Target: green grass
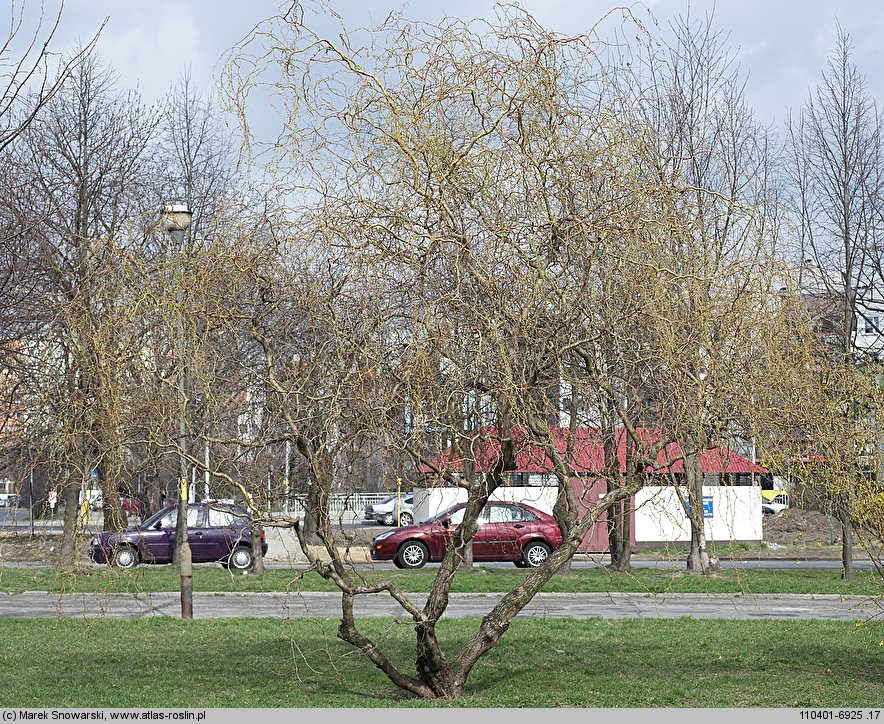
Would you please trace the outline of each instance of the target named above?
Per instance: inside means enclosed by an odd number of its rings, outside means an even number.
[[[568,574],[553,577],[543,589],[548,592],[575,593],[583,592],[724,593],[815,593],[876,595],[884,593],[884,580],[870,572],[857,572],[851,582],[842,581],[838,570],[728,570],[713,578],[688,576],[673,570],[636,569],[628,573],[617,573],[602,569],[575,569]],[[29,569],[0,568],[0,591],[47,590],[57,592],[159,592],[180,590],[177,570],[168,565],[124,571],[104,568],[90,568],[75,574],[62,572],[50,567]],[[305,575],[294,569],[270,569],[262,575],[233,575],[220,567],[198,567],[194,573],[194,591],[259,592],[292,590],[315,591],[335,591],[334,584],[325,581],[313,572]],[[527,573],[515,569],[478,568],[455,576],[452,590],[456,592],[496,592],[510,590],[522,580]],[[406,592],[428,592],[432,585],[436,570],[411,571],[405,572],[386,567],[364,572],[370,580],[393,578]]]
[[[742,707],[746,706],[841,707],[880,706],[884,698],[884,654],[868,637],[852,634],[852,624],[818,621],[621,620],[534,620],[516,620],[501,642],[481,660],[468,681],[464,698],[449,704],[476,707]],[[0,619],[0,707],[376,707],[425,705],[393,687],[369,662],[335,637],[336,621],[237,619],[187,622],[171,619],[148,619],[131,621],[67,619]],[[414,667],[413,635],[409,626],[368,619],[359,623],[405,670]],[[478,621],[460,619],[440,625],[441,644],[450,651],[474,632]]]

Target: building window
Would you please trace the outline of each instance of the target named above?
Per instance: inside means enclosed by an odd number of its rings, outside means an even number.
[[[864,332],[867,334],[876,333],[879,327],[879,316],[873,316],[875,317],[865,318]]]

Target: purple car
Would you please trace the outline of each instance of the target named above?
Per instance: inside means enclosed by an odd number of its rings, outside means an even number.
[[[222,562],[233,570],[248,570],[252,565],[251,541],[252,535],[246,511],[241,507],[227,503],[197,503],[188,506],[188,541],[191,549],[193,562]],[[151,564],[171,563],[174,546],[178,506],[173,504],[164,508],[138,526],[119,532],[104,532],[92,539],[90,552],[92,560],[98,563],[108,563],[123,568],[132,568],[140,563]],[[267,544],[262,530],[261,541],[263,554],[267,553]]]

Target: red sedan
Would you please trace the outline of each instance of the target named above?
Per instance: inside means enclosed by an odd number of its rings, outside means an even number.
[[[477,562],[511,561],[518,567],[539,567],[562,542],[561,533],[553,517],[527,505],[519,503],[492,502],[485,507],[477,521],[479,528],[473,539],[473,560]],[[445,554],[455,528],[463,519],[465,504],[457,504],[419,525],[410,525],[380,534],[371,542],[371,558],[378,561],[393,561],[398,568],[421,568],[429,561],[434,562],[441,561]]]

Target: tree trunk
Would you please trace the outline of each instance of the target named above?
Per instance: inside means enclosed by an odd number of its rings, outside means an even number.
[[[620,553],[622,548],[621,539],[621,531],[619,509],[621,504],[617,503],[608,510],[608,518],[607,523],[608,531],[610,566],[617,570],[622,570],[620,567]],[[611,489],[611,484],[609,480],[608,487],[609,493]]]
[[[465,569],[471,569],[474,563],[473,556],[473,547],[472,540],[466,544],[463,550],[463,558],[460,564],[460,568]]]
[[[59,564],[72,569],[77,566],[76,553],[76,538],[79,528],[79,499],[80,485],[72,479],[68,478],[59,500],[63,499],[65,503],[65,508],[62,539],[59,555]]]
[[[188,542],[186,536],[179,552],[180,586],[181,618],[184,620],[192,620],[193,616],[193,592],[192,569],[192,553]]]
[[[123,508],[119,497],[115,490],[109,496],[107,492],[103,492],[103,502],[102,506],[104,525],[104,530],[121,531],[128,527],[128,517],[126,512]]]
[[[434,625],[424,624],[416,627],[416,669],[422,682],[433,692],[435,698],[452,699],[459,697],[462,693],[463,681],[457,681],[438,644]]]
[[[720,566],[718,559],[710,554],[707,547],[704,534],[700,531],[699,535],[692,536],[687,562],[687,572],[700,575],[714,575],[719,572]]]
[[[693,453],[685,456],[684,464],[687,481],[688,516],[691,529],[691,538],[690,547],[687,559],[687,571],[692,574],[705,575],[713,575],[719,573],[719,560],[709,553],[704,530],[704,517],[702,488],[703,477],[700,465],[700,453]]]
[[[614,570],[625,571],[629,569],[631,564],[631,529],[629,500],[625,500],[616,504],[609,511],[612,535],[609,541],[610,546],[611,566]]]
[[[628,501],[624,500],[617,503],[608,510],[609,552],[611,561],[610,568],[619,571],[625,571],[629,569],[631,562],[631,541],[630,510]]]
[[[187,524],[188,502],[187,498],[185,498],[180,489],[178,494],[176,526],[172,560],[172,564],[180,567],[182,559],[182,550],[187,541]],[[183,488],[179,482],[179,489]]]
[[[123,508],[118,490],[119,477],[116,468],[108,471],[102,466],[100,477],[100,487],[102,491],[103,506],[102,506],[104,530],[120,531],[128,527],[128,517],[126,512]]]
[[[252,570],[251,572],[255,574],[263,574],[265,570],[261,541],[261,534],[263,530],[262,525],[253,522],[252,526],[251,551],[253,559]]]
[[[304,534],[306,542],[310,545],[317,545],[321,544],[321,539],[319,538],[318,531],[319,526],[316,513],[319,507],[319,487],[316,483],[309,485],[304,515]]]
[[[852,524],[849,518],[846,514],[839,514],[839,521],[841,525],[842,542],[841,553],[842,571],[841,576],[843,580],[851,580],[853,575],[853,529]]]

